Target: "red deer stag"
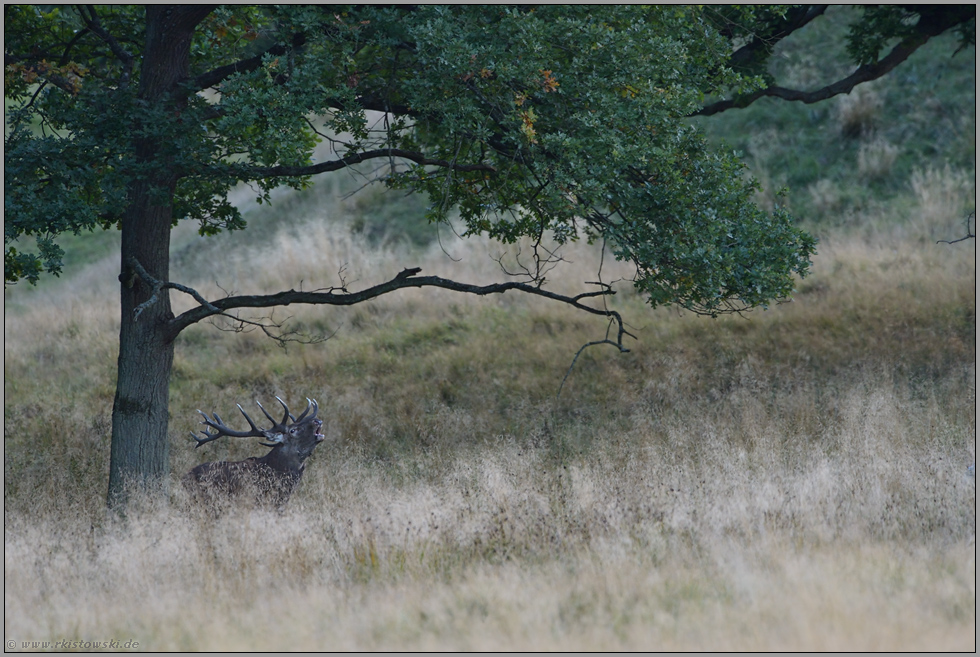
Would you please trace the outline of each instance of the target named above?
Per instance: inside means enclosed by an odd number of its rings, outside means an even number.
[[[205,437],[201,438],[192,432],[192,437],[198,442],[197,447],[222,437],[257,437],[265,439],[260,444],[273,448],[266,455],[235,462],[208,462],[193,468],[184,478],[184,485],[192,494],[213,504],[230,498],[252,497],[260,505],[282,509],[295,489],[304,471],[306,461],[324,437],[321,431],[322,421],[316,418],[318,403],[308,399],[307,409],[298,417],[293,417],[284,401],[276,397],[286,413],[278,423],[256,400],[258,406],[273,425],[270,429],[259,429],[239,404],[239,409],[250,426],[250,430],[238,431],[228,428],[215,412],[211,418],[201,411],[197,411],[205,418],[202,423],[216,432],[200,431]]]

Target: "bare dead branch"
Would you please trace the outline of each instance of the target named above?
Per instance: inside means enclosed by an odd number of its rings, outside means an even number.
[[[964,241],[971,238],[975,239],[976,235],[971,233],[963,237],[953,240],[949,241],[945,240],[941,240],[937,241],[937,244],[942,243],[949,244],[953,244]]]
[[[305,333],[299,330],[286,328],[287,323],[292,319],[291,315],[282,320],[275,320],[275,309],[267,316],[256,319],[249,319],[233,313],[220,313],[207,320],[216,329],[224,332],[237,333],[248,333],[259,330],[283,350],[287,350],[290,343],[303,344],[319,344],[327,341],[335,337],[339,329],[327,334],[317,334]],[[218,317],[226,320],[230,325],[222,325],[217,321]]]
[[[151,287],[151,297],[134,309],[134,321],[137,321],[142,312],[158,301],[159,292],[165,289],[175,289],[191,296],[203,307],[216,313],[221,311],[210,304],[194,289],[178,283],[166,282],[161,281],[150,275],[135,258],[129,258],[128,264],[144,282]]]
[[[587,343],[578,350],[558,389],[559,395],[578,358],[587,347],[603,344],[614,345],[622,354],[630,351],[624,344],[625,337],[637,338],[626,329],[624,321],[619,313],[606,307],[605,298],[616,294],[611,285],[601,282],[588,283],[600,286],[599,290],[581,293],[572,297],[545,290],[538,285],[516,282],[508,282],[479,286],[462,283],[434,276],[420,277],[421,268],[406,268],[389,281],[358,292],[349,292],[344,275],[345,267],[340,268],[341,286],[311,291],[291,290],[269,295],[230,296],[211,302],[207,301],[194,289],[178,283],[160,281],[150,275],[134,257],[128,261],[137,276],[152,287],[151,297],[134,309],[134,321],[147,308],[158,301],[159,292],[165,289],[175,289],[193,296],[200,305],[179,315],[168,323],[172,339],[183,329],[202,320],[222,317],[237,325],[232,329],[223,328],[212,322],[216,329],[243,332],[259,329],[285,349],[287,342],[320,343],[336,335],[296,338],[290,337],[299,333],[295,331],[282,331],[286,321],[277,322],[270,316],[266,322],[243,318],[226,311],[241,308],[272,308],[298,303],[304,304],[350,306],[408,287],[434,287],[483,296],[515,290],[561,302],[588,313],[609,317],[605,339]],[[596,308],[583,304],[582,299],[602,298],[603,308]],[[615,340],[609,336],[614,324],[616,328]]]
[[[617,326],[616,343],[622,351],[629,351],[622,342],[626,336],[636,337],[627,331],[621,316],[617,311],[589,306],[582,302],[587,298],[612,296],[616,291],[608,287],[600,291],[573,297],[557,293],[526,283],[511,281],[486,285],[473,285],[435,276],[418,276],[421,268],[413,268],[404,270],[389,281],[355,292],[340,288],[312,291],[302,291],[290,290],[268,295],[244,295],[227,297],[202,304],[183,313],[167,323],[172,337],[192,324],[237,308],[267,308],[297,304],[352,306],[390,293],[400,289],[431,287],[481,296],[503,293],[514,290],[560,302],[591,314],[607,317]],[[168,284],[176,289],[175,284]]]
[[[287,330],[285,326],[291,317],[278,321],[274,319],[275,310],[267,317],[256,319],[245,318],[233,313],[223,311],[204,299],[202,295],[188,286],[172,282],[163,282],[150,275],[134,257],[129,262],[136,275],[151,287],[151,297],[134,308],[134,322],[148,308],[158,301],[160,291],[167,289],[175,289],[191,296],[210,313],[207,317],[214,328],[223,331],[237,333],[246,333],[255,330],[260,330],[280,347],[286,349],[289,343],[318,344],[333,338],[337,333],[337,329],[329,334],[308,334],[292,329]],[[340,287],[333,287],[314,291],[320,293],[346,292],[345,266],[341,267],[338,273],[341,283]],[[215,318],[225,318],[232,326],[223,326],[216,322]]]
[[[563,378],[556,394],[556,399],[560,397],[561,392],[566,381],[573,369],[577,360],[584,350],[589,347],[598,345],[607,344],[617,347],[621,353],[625,353],[629,351],[621,343],[608,339],[589,342],[584,345],[578,350],[573,358],[571,363]]]
[[[569,367],[564,376],[556,394],[556,401],[560,396],[561,392],[565,383],[572,371],[578,358],[584,351],[587,347],[605,344],[609,344],[617,347],[621,353],[625,353],[630,350],[624,348],[622,341],[624,334],[634,336],[626,332],[621,321],[619,325],[619,333],[615,341],[610,339],[609,333],[613,323],[612,318],[607,326],[605,339],[587,343],[578,350],[572,360]],[[587,296],[601,295],[612,288],[609,284],[604,283],[600,281],[588,283],[598,285],[603,289],[596,292],[590,293],[583,293],[574,298],[578,299]],[[600,264],[598,274],[601,280],[602,259],[600,259]],[[603,296],[604,309],[606,300]],[[605,250],[605,242],[602,249]]]
[[[975,233],[971,232],[971,221],[975,223],[975,212],[969,215],[965,220],[966,228],[966,235],[960,238],[953,240],[938,240],[937,244],[945,243],[946,244],[953,244],[970,239],[975,239],[976,237]]]
[[[539,288],[546,283],[546,275],[563,262],[567,262],[557,249],[550,249],[543,244],[544,231],[543,226],[531,246],[531,256],[532,264],[528,265],[522,262],[521,256],[523,251],[519,245],[514,256],[516,267],[521,271],[512,271],[504,262],[505,252],[490,258],[494,260],[505,275],[516,278],[525,278]],[[591,293],[584,296],[592,296]]]

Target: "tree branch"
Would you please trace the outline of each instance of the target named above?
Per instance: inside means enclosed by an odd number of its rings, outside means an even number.
[[[556,399],[560,397],[561,392],[565,383],[572,371],[578,358],[586,348],[603,344],[607,344],[618,347],[621,352],[627,352],[630,350],[624,348],[621,342],[616,342],[607,338],[602,340],[592,341],[585,344],[577,351],[557,390]]]
[[[274,320],[274,310],[269,316],[258,321],[227,313],[220,313],[213,317],[221,317],[233,324],[231,328],[226,328],[209,318],[209,322],[217,330],[236,333],[247,333],[257,329],[262,331],[266,337],[274,341],[281,348],[285,350],[290,342],[305,344],[317,344],[327,341],[336,335],[336,330],[329,334],[311,335],[301,333],[295,330],[286,330],[285,326],[290,317],[280,321]]]
[[[495,172],[496,168],[487,164],[475,164],[463,165],[444,160],[429,158],[421,153],[391,148],[384,148],[356,153],[337,160],[332,160],[316,164],[303,166],[245,167],[244,174],[255,179],[278,177],[300,177],[339,170],[371,159],[396,157],[409,160],[421,165],[430,165],[460,171],[484,171]]]
[[[189,81],[185,88],[186,93],[191,94],[216,86],[232,75],[238,73],[247,73],[260,68],[264,55],[281,56],[286,54],[288,50],[286,46],[277,44],[257,55],[237,62],[220,67],[199,75]],[[368,92],[357,97],[356,102],[358,107],[367,110],[397,114],[409,114],[408,106],[395,103],[372,92]],[[347,110],[349,105],[336,99],[327,99],[325,104],[337,110]],[[305,43],[305,38],[298,34],[294,39],[294,47],[298,47]],[[214,116],[221,115],[219,110]]]
[[[747,43],[732,54],[729,61],[730,65],[736,69],[748,64],[761,53],[771,53],[777,43],[797,31],[822,14],[828,9],[829,5],[816,5],[808,6],[804,5],[790,9],[787,13],[785,19],[766,35],[756,35]]]
[[[948,244],[953,244],[970,239],[975,239],[976,235],[971,230],[971,221],[975,222],[976,217],[975,212],[969,215],[965,220],[966,228],[966,235],[960,238],[952,240],[938,240],[937,244],[943,243]]]
[[[134,322],[137,321],[142,312],[158,301],[158,293],[164,289],[175,289],[190,295],[213,314],[217,314],[221,311],[209,303],[194,289],[178,283],[164,282],[150,275],[134,256],[128,259],[129,265],[143,281],[151,287],[151,297],[134,309]]]
[[[482,286],[463,283],[435,276],[417,276],[421,268],[404,269],[391,280],[357,292],[350,292],[343,288],[332,288],[326,291],[302,291],[290,290],[268,295],[230,296],[210,302],[204,302],[169,321],[168,325],[172,338],[189,326],[209,317],[237,308],[266,308],[289,305],[294,303],[317,305],[350,306],[370,300],[401,289],[431,287],[481,296],[504,293],[515,290],[561,302],[588,313],[610,318],[617,326],[616,341],[606,340],[616,345],[623,353],[629,351],[623,344],[624,336],[636,337],[626,330],[621,316],[617,311],[593,308],[580,302],[585,298],[614,295],[615,291],[606,286],[600,291],[582,294],[572,297],[552,292],[526,283],[512,282],[496,283]],[[193,295],[201,302],[200,295],[185,286],[165,282],[161,287],[171,287]]]
[[[304,34],[299,33],[292,36],[290,46],[280,43],[275,44],[257,55],[220,67],[199,75],[189,81],[187,88],[192,93],[213,87],[234,74],[254,71],[262,65],[263,58],[267,56],[281,56],[286,54],[290,48],[301,48],[307,42]]]
[[[90,5],[86,6],[79,5],[76,9],[89,30],[108,45],[113,54],[123,64],[123,71],[120,78],[120,87],[124,88],[129,85],[134,63],[134,58],[119,42],[116,38],[103,27],[94,6]],[[86,15],[86,8],[89,15]]]
[[[955,16],[944,16],[932,17],[928,20],[923,16],[917,26],[916,32],[906,37],[894,47],[888,55],[874,63],[861,65],[849,76],[822,88],[809,92],[776,86],[771,86],[746,95],[709,104],[690,116],[708,116],[732,109],[746,107],[760,98],[766,96],[812,104],[842,94],[846,94],[859,84],[877,79],[884,76],[904,61],[932,38],[959,24],[959,19]]]
[[[914,35],[902,41],[884,58],[873,64],[860,66],[849,76],[820,89],[808,92],[776,86],[771,86],[746,95],[713,103],[692,114],[692,116],[710,116],[730,109],[746,107],[762,97],[773,97],[810,104],[822,101],[837,95],[849,93],[858,84],[878,79],[892,70],[928,41],[929,36]]]

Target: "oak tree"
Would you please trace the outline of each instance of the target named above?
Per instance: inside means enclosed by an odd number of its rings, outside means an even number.
[[[409,269],[374,287],[351,291],[346,286],[207,299],[170,276],[170,232],[180,220],[196,221],[203,236],[246,227],[241,212],[227,200],[229,190],[242,183],[253,185],[264,202],[278,185],[301,189],[311,177],[366,163],[382,165],[380,178],[389,186],[428,194],[430,221],[445,221],[455,212],[467,233],[502,239],[601,240],[615,257],[633,264],[635,287],[655,306],[671,304],[709,315],[750,309],[791,294],[796,276],[806,275],[815,243],[784,210],[763,211],[752,202],[754,188],[735,153],[711,148],[686,117],[750,102],[774,89],[763,68],[773,44],[821,14],[819,7],[737,8],[670,6],[213,6],[209,5],[72,7],[5,5],[5,282],[9,284],[61,271],[59,234],[100,228],[121,230],[119,373],[112,415],[109,503],[124,502],[127,482],[148,483],[168,476],[168,390],[176,336],[185,328],[212,316],[236,317],[235,310],[297,303],[351,305],[407,287],[438,287],[477,295],[521,291],[609,318],[615,330],[607,341],[625,351],[623,319],[595,299],[615,292],[608,286],[586,288],[576,297],[552,293],[532,267],[524,279],[476,283],[447,280]],[[889,39],[919,39],[964,23],[943,19],[923,30],[879,11],[855,49],[861,68],[879,65],[878,52]],[[192,294],[198,305],[175,316],[170,291]],[[314,162],[314,147],[324,139],[334,140],[335,158]]]

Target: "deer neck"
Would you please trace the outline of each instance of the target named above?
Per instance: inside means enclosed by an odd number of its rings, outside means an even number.
[[[264,456],[257,460],[264,463],[274,471],[280,474],[286,474],[298,477],[302,475],[305,465],[303,461],[296,455],[290,453],[283,448],[277,446]]]

